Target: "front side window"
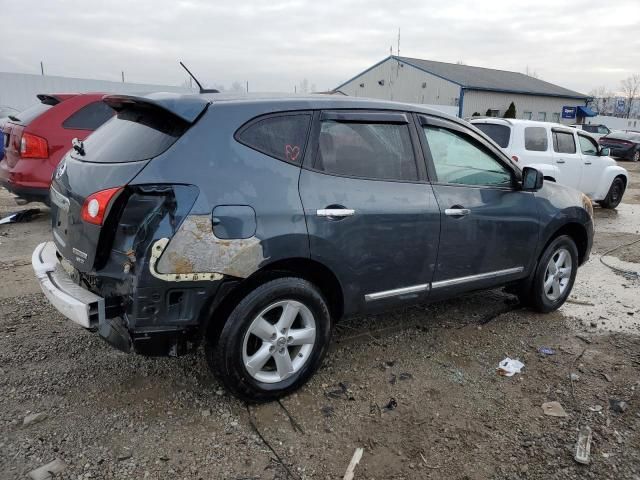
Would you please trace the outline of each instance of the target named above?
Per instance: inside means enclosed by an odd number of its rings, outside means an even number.
[[[598,156],[598,147],[595,141],[583,135],[578,135],[581,151],[585,155],[594,156]]]
[[[555,131],[553,134],[553,139],[554,151],[558,153],[564,153],[571,154],[576,153],[576,147],[574,137],[572,133],[566,132]]]
[[[277,159],[291,163],[300,164],[307,137],[311,116],[307,114],[292,114],[290,115],[281,115],[263,118],[251,123],[237,134],[237,140],[246,146]]]
[[[438,182],[442,183],[478,186],[498,186],[503,187],[510,186],[512,182],[511,172],[495,158],[468,137],[448,129],[428,126],[424,128],[424,134],[433,160]]]
[[[331,174],[385,180],[416,181],[418,176],[408,125],[400,124],[341,122],[330,120],[321,121],[321,129],[319,139],[318,154],[314,167],[318,170]]]
[[[62,124],[63,128],[68,129],[88,130],[92,131],[95,130],[112,117],[114,116],[115,112],[112,108],[102,101],[99,101],[88,104],[77,111],[67,118]]]
[[[527,127],[524,129],[525,143],[525,149],[531,151],[547,151],[548,147],[548,141],[547,130],[543,127]]]

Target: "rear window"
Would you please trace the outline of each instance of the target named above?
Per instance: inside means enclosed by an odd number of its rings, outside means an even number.
[[[96,101],[85,106],[68,117],[62,124],[63,128],[67,129],[90,130],[95,130],[112,117],[115,113],[113,109],[102,101]]]
[[[598,126],[594,125],[583,125],[582,128],[585,131],[592,133],[598,133]]]
[[[43,113],[52,107],[51,105],[47,105],[42,103],[38,103],[18,113],[11,116],[17,118],[19,123],[25,126],[29,125],[30,123]]]
[[[280,160],[297,164],[301,162],[311,118],[310,114],[288,114],[267,117],[257,120],[240,130],[237,136],[237,140],[248,147]]]
[[[542,127],[527,127],[524,129],[525,143],[525,149],[531,151],[547,151],[548,147],[548,141],[547,132],[546,128]]]
[[[474,123],[474,127],[475,126],[484,133],[497,143],[501,148],[505,148],[508,146],[510,138],[511,130],[509,126],[496,124],[484,123]]]
[[[114,117],[99,128],[83,142],[85,155],[81,155],[72,150],[73,157],[79,160],[98,163],[115,163],[130,162],[150,159],[159,155],[172,146],[188,128],[188,123],[160,109],[149,106],[136,105],[122,110]]]

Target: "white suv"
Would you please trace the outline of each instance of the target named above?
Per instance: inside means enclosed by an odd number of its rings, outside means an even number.
[[[605,208],[616,208],[621,201],[628,182],[628,175],[626,170],[616,164],[615,160],[609,157],[609,149],[600,147],[596,139],[587,133],[561,124],[526,120],[491,118],[482,118],[470,122],[492,139],[519,165],[533,167],[542,172],[546,179],[578,189]]]

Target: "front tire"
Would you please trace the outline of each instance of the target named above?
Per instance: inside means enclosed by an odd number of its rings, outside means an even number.
[[[553,240],[546,248],[540,258],[535,270],[533,280],[528,283],[526,290],[520,291],[519,296],[521,303],[541,313],[547,313],[558,309],[567,299],[572,289],[575,279],[579,262],[577,248],[570,236],[562,235]]]
[[[621,202],[625,189],[624,181],[620,177],[616,177],[612,183],[608,193],[604,200],[597,202],[604,208],[611,209],[615,209]]]
[[[302,386],[319,367],[329,345],[331,332],[331,318],[325,299],[316,286],[302,278],[286,277],[272,280],[261,285],[245,296],[231,312],[218,339],[206,339],[205,352],[210,369],[224,384],[228,390],[243,400],[254,402],[262,402],[277,399],[290,393]]]

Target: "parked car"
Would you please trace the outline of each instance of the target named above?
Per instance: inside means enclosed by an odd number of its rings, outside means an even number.
[[[71,147],[72,138],[84,139],[93,131],[113,116],[113,110],[102,102],[103,92],[90,94],[42,94],[37,96],[40,102],[19,113],[12,114],[4,127],[4,138],[5,156],[0,162],[0,184],[16,195],[21,203],[36,201],[48,202],[49,190],[52,174],[62,157]]]
[[[0,159],[2,159],[4,155],[4,148],[5,140],[3,130],[4,125],[8,119],[9,115],[17,114],[17,110],[7,106],[0,105]]]
[[[300,387],[317,369],[328,348],[332,326],[344,316],[455,297],[469,291],[508,285],[528,305],[542,313],[560,308],[571,291],[578,267],[588,259],[593,239],[593,211],[589,199],[578,191],[546,181],[538,170],[518,167],[488,138],[462,120],[420,106],[339,96],[273,97],[162,94],[143,97],[115,95],[104,97],[118,115],[70,151],[57,169],[51,186],[53,240],[36,247],[31,262],[47,299],[64,315],[126,352],[179,356],[204,341],[208,364],[234,395],[254,401],[274,399]]]
[[[640,161],[640,133],[629,131],[623,132],[614,132],[599,139],[599,143],[603,147],[609,148],[612,156],[617,157],[635,162]]]
[[[627,171],[610,158],[608,149],[599,147],[598,143],[590,134],[559,124],[526,120],[487,118],[470,122],[490,137],[519,165],[532,167],[541,171],[546,179],[578,189],[603,207],[611,209],[616,208],[622,200],[628,181]]]
[[[593,137],[597,139],[612,132],[606,125],[602,124],[574,124],[570,126],[588,133]]]

